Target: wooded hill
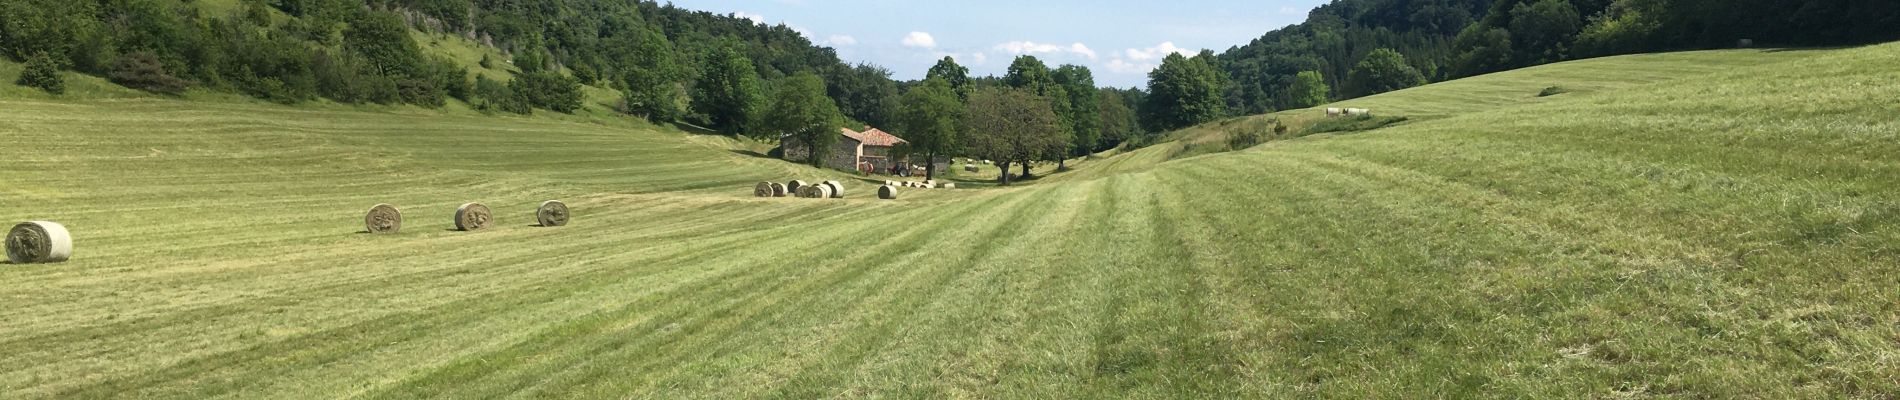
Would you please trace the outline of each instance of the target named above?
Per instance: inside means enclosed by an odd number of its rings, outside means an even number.
[[[1296,96],[1296,75],[1307,70],[1321,73],[1334,99],[1353,98],[1379,92],[1373,85],[1351,81],[1351,71],[1377,49],[1392,49],[1404,57],[1404,63],[1432,82],[1572,59],[1646,52],[1734,47],[1746,40],[1757,46],[1817,46],[1863,44],[1900,39],[1900,2],[1873,0],[1337,0],[1313,10],[1304,23],[1270,32],[1248,44],[1231,48],[1208,61],[1232,79],[1222,99],[1233,115],[1246,115],[1315,105]]]

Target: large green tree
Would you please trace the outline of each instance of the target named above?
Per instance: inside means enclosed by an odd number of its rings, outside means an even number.
[[[965,119],[965,106],[950,83],[946,79],[930,78],[904,94],[898,117],[904,137],[909,142],[911,151],[925,156],[926,179],[934,179],[936,159],[957,150]]]
[[[926,74],[926,80],[933,79],[940,79],[946,82],[956,92],[960,99],[967,100],[972,82],[967,68],[961,65],[951,56],[945,56],[929,69]]]
[[[1055,133],[1065,129],[1047,100],[1025,89],[998,87],[976,89],[970,96],[967,132],[970,155],[995,161],[1002,173],[999,179],[1003,185],[1011,184],[1009,167],[1014,164],[1026,164],[1037,159],[1051,148],[1061,144]]]
[[[1170,54],[1161,65],[1149,74],[1148,94],[1141,110],[1144,122],[1150,130],[1163,131],[1177,129],[1215,120],[1225,115],[1225,102],[1222,96],[1222,72],[1218,71],[1203,58],[1190,58],[1177,54]]]
[[[1577,8],[1568,0],[1541,0],[1519,4],[1510,11],[1510,30],[1513,36],[1512,42],[1519,45],[1518,65],[1529,65],[1560,61],[1567,57],[1578,33],[1583,27],[1584,21]]]
[[[1037,56],[1023,55],[1014,59],[1008,68],[1003,80],[1004,84],[1014,88],[1028,90],[1038,96],[1047,96],[1052,88],[1056,86],[1052,71]]]
[[[1119,89],[1099,89],[1099,97],[1098,126],[1101,133],[1100,140],[1093,151],[1101,151],[1128,140],[1137,138],[1141,133],[1140,122],[1131,104],[1135,104]]]
[[[1101,106],[1099,95],[1091,70],[1086,67],[1074,65],[1062,65],[1054,71],[1053,76],[1056,84],[1062,87],[1067,96],[1068,110],[1063,119],[1067,123],[1073,139],[1067,155],[1072,156],[1085,156],[1093,152],[1100,141],[1101,135],[1099,114]]]
[[[893,123],[898,101],[899,91],[896,82],[889,78],[893,72],[882,67],[870,64],[859,64],[853,67],[836,69],[827,82],[829,95],[837,101],[840,110],[847,118],[875,126],[885,126]]]
[[[1406,62],[1404,56],[1390,49],[1378,49],[1371,52],[1354,67],[1349,74],[1346,87],[1350,97],[1356,97],[1388,92],[1426,84],[1426,79],[1422,74]]]
[[[1330,89],[1321,73],[1317,71],[1303,71],[1296,75],[1293,83],[1288,90],[1288,107],[1293,108],[1304,108],[1318,106],[1327,102]]]
[[[761,121],[765,129],[753,130],[753,136],[760,139],[769,139],[782,134],[784,140],[804,146],[809,150],[806,161],[814,166],[823,166],[823,161],[838,139],[838,131],[843,118],[835,102],[825,94],[826,85],[820,77],[812,73],[800,73],[779,82]],[[787,147],[792,143],[781,143]]]
[[[1503,28],[1488,28],[1474,24],[1461,32],[1454,40],[1454,46],[1458,51],[1453,60],[1452,76],[1457,77],[1473,76],[1500,71],[1511,68],[1515,56],[1510,32]]]
[[[624,61],[626,72],[624,79],[625,95],[628,111],[654,122],[670,122],[682,115],[689,99],[684,93],[683,69],[675,62],[673,46],[660,32],[648,29],[642,31],[628,60]]]
[[[703,123],[720,132],[731,135],[737,135],[746,131],[746,125],[755,115],[759,106],[762,91],[759,77],[751,60],[742,53],[735,42],[730,42],[710,54],[703,74],[697,83],[693,101],[694,111],[703,116]]]

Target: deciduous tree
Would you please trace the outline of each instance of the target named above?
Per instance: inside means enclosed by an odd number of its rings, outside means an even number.
[[[811,73],[802,73],[780,81],[761,120],[764,129],[753,130],[753,136],[762,139],[771,139],[782,134],[785,141],[794,142],[809,149],[807,162],[814,166],[823,166],[823,161],[838,139],[842,117],[835,102],[826,95],[826,85],[820,77]],[[787,147],[792,143],[781,143]]]
[[[936,159],[956,150],[965,120],[966,108],[949,82],[940,78],[931,78],[904,94],[898,117],[904,136],[910,144],[911,151],[925,155],[926,179],[934,179]]]
[[[1354,67],[1349,74],[1346,86],[1352,97],[1383,93],[1425,84],[1426,80],[1421,73],[1407,63],[1402,55],[1390,49],[1378,49],[1371,52]]]
[[[1047,151],[1057,139],[1054,133],[1064,129],[1048,101],[1027,90],[1012,88],[980,88],[972,93],[969,104],[968,142],[972,155],[995,161],[1002,172],[1001,184],[1010,185],[1009,167],[1013,164],[1031,162]]]

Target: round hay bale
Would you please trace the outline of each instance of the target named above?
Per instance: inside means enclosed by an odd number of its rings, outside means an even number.
[[[812,191],[812,198],[823,199],[833,197],[833,192],[830,185],[818,184],[820,185],[811,185]]]
[[[377,204],[370,209],[365,217],[366,231],[373,234],[389,234],[399,232],[402,225],[402,218],[399,208],[389,204]]]
[[[883,186],[880,186],[878,193],[879,199],[892,200],[897,198],[897,190],[896,186],[887,185]]]
[[[472,231],[486,228],[493,220],[491,210],[487,207],[479,203],[467,203],[460,206],[455,213],[455,225],[458,230],[465,231]]]
[[[755,192],[754,190],[755,197],[772,197],[773,193],[772,184],[771,182],[760,182],[755,185]]]
[[[956,187],[954,183],[944,183],[941,187],[941,188],[946,189],[955,189]]]
[[[799,188],[796,195],[801,198],[815,198],[818,188],[816,185],[804,185]]]
[[[15,225],[4,240],[8,260],[17,264],[40,263],[54,263],[63,262],[69,259],[73,250],[71,235],[63,225],[47,221],[30,221]]]
[[[786,183],[787,189],[793,193],[804,193],[799,191],[799,189],[808,185],[809,184],[801,180],[793,180]]]
[[[542,203],[537,210],[536,216],[540,226],[547,227],[557,227],[566,225],[570,218],[569,208],[563,202],[556,200],[550,200]]]
[[[827,197],[832,198],[844,198],[844,189],[841,183],[837,181],[824,181],[823,184],[828,187]]]
[[[788,193],[787,187],[783,184],[774,182],[775,183],[771,183],[773,193],[772,197],[786,197]]]

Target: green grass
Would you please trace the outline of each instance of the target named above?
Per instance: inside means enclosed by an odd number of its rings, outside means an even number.
[[[1413,120],[1364,133],[1280,139],[1242,151],[1176,157],[1199,133],[1136,151],[1106,153],[1024,186],[907,192],[901,201],[873,201],[863,180],[747,155],[757,144],[587,116],[486,117],[462,111],[131,98],[12,96],[0,100],[0,221],[49,219],[66,223],[78,238],[75,259],[60,265],[0,265],[0,391],[6,398],[480,398],[499,397],[650,398],[867,397],[1055,398],[1675,398],[1882,398],[1900,390],[1900,161],[1899,44],[1839,50],[1702,52],[1587,60],[1444,83],[1343,103]],[[750,198],[750,182],[796,178],[846,180],[852,199],[831,201]],[[397,236],[360,235],[362,212],[379,201],[401,205],[408,223]],[[500,214],[499,228],[475,233],[448,232],[453,207],[483,200]],[[574,207],[574,223],[556,230],[530,227],[533,204],[556,197]],[[1306,122],[1309,110],[1258,117]],[[1577,90],[1561,96],[1535,97],[1549,85]]]

